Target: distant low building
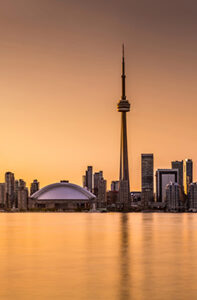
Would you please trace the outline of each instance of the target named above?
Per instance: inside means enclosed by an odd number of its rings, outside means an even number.
[[[156,202],[151,202],[149,206],[150,209],[162,211],[166,208],[166,202],[158,202],[154,201]]]
[[[110,190],[112,191],[108,191],[107,194],[107,206],[110,207],[115,207],[118,201],[119,197],[118,198],[119,194],[118,191],[116,191]]]
[[[191,183],[189,187],[189,196],[188,194],[189,202],[189,209],[192,210],[192,209],[197,210],[197,182],[193,183]]]
[[[114,191],[118,192],[119,190],[119,181],[112,181],[111,184],[111,191]]]
[[[131,202],[136,202],[136,203],[141,201],[141,197],[142,193],[139,191],[132,191],[131,194]]]

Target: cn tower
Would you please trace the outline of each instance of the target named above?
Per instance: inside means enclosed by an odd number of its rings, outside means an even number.
[[[126,77],[125,72],[125,64],[124,49],[124,45],[123,43],[122,50],[122,95],[120,100],[117,105],[117,108],[118,112],[121,112],[121,132],[120,153],[120,170],[119,179],[120,183],[119,190],[119,200],[121,204],[121,207],[124,208],[127,206],[130,199],[130,189],[129,176],[128,155],[127,134],[127,128],[126,113],[130,111],[130,104],[126,97],[125,81]]]

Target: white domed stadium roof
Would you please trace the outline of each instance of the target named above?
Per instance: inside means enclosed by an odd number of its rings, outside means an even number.
[[[91,200],[95,199],[95,195],[90,192],[87,190],[77,185],[66,182],[59,182],[61,183],[56,183],[48,185],[44,187],[35,193],[31,195],[32,200],[33,199],[42,200]]]

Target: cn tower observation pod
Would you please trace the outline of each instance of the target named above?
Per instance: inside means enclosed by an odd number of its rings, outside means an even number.
[[[58,183],[51,184],[44,187],[35,193],[30,196],[29,203],[29,208],[32,209],[37,208],[44,209],[70,210],[88,210],[92,208],[94,201],[96,197],[92,193],[85,189],[75,184],[67,182],[60,182]]]

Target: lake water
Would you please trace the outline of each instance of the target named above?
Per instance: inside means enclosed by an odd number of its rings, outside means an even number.
[[[16,213],[10,214],[0,213],[0,299],[69,299],[100,300],[148,299],[152,300],[157,299],[179,299],[197,299],[197,214],[137,213],[124,214],[114,213],[99,214],[95,213]]]

